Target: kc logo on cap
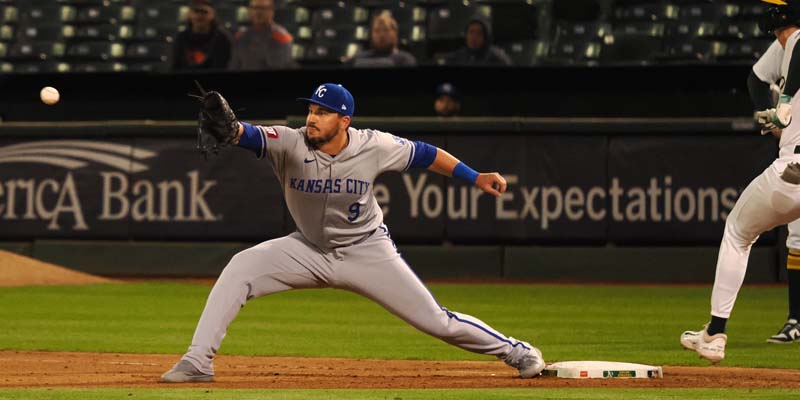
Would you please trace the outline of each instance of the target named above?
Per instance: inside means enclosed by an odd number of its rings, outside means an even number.
[[[321,85],[315,90],[310,98],[298,98],[299,101],[316,104],[343,115],[352,117],[354,113],[354,100],[350,92],[340,84],[326,83]]]

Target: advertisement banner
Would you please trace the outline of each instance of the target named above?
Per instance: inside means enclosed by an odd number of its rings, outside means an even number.
[[[422,168],[382,175],[375,183],[374,192],[394,238],[404,242],[437,243],[444,241],[467,243],[707,244],[719,242],[725,219],[743,188],[772,161],[777,151],[775,141],[760,136],[726,135],[527,135],[522,133],[400,135],[444,148],[480,172],[501,172],[509,182],[506,193],[497,199],[455,178],[447,178]],[[0,239],[15,240],[38,238],[141,240],[220,240],[263,241],[283,235],[294,229],[270,162],[240,148],[225,149],[206,160],[196,151],[193,137],[133,137],[120,139],[5,139],[0,142]],[[764,240],[775,240],[770,232]]]
[[[449,138],[448,150],[480,172],[501,172],[508,181],[507,192],[497,199],[455,180],[448,182],[448,220],[446,225],[448,238],[458,241],[462,240],[561,241],[604,241],[606,232],[605,203],[602,193],[606,182],[607,146],[605,136],[559,135],[543,135],[531,136],[512,134],[509,135],[463,136],[456,135]]]
[[[724,221],[742,190],[775,159],[777,152],[776,140],[759,136],[658,135],[648,136],[620,136],[611,136],[609,147],[609,181],[607,193],[609,230],[608,240],[617,243],[719,243],[723,232]],[[762,239],[774,239],[772,232]]]
[[[257,159],[242,149],[228,149],[206,160],[195,150],[195,142],[188,138],[159,139],[95,140],[25,140],[0,142],[0,236],[4,238],[78,238],[155,240],[160,239],[254,239],[280,236],[286,231],[281,192],[268,161]]]

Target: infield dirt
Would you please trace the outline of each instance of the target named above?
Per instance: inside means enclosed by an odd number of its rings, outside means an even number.
[[[79,388],[118,387],[161,388],[175,386],[226,388],[305,388],[312,389],[355,388],[369,389],[378,388],[460,388],[575,387],[699,388],[800,388],[800,370],[736,368],[714,366],[702,367],[678,367],[664,366],[664,379],[594,379],[588,380],[545,377],[522,379],[514,377],[515,371],[498,361],[427,361],[320,358],[220,356],[215,360],[216,378],[215,383],[170,385],[158,383],[158,377],[178,360],[179,355],[55,352],[0,351],[0,388],[36,387],[74,387]]]

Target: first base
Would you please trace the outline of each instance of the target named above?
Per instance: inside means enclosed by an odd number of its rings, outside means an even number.
[[[663,378],[662,368],[658,366],[619,362],[597,361],[568,361],[566,362],[559,362],[548,365],[542,373],[545,376],[553,376],[561,378],[575,378],[579,379],[598,378]]]

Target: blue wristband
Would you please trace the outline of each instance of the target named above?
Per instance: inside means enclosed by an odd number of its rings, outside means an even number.
[[[452,175],[453,177],[457,177],[473,185],[476,183],[479,173],[468,166],[462,162],[459,162],[454,169]]]

